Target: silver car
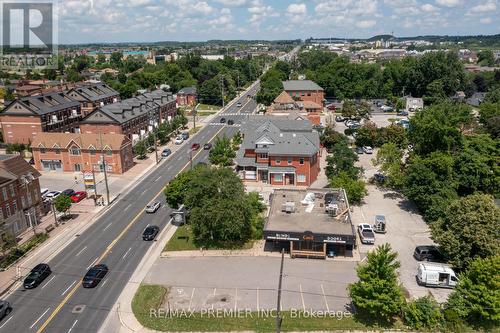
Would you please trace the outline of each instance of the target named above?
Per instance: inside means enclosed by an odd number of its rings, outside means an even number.
[[[160,207],[161,206],[160,202],[154,201],[156,202],[149,203],[146,207],[146,213],[155,213]]]
[[[2,300],[0,300],[0,320],[9,315],[12,310],[12,308],[9,302]]]

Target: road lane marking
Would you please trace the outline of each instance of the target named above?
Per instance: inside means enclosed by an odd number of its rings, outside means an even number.
[[[87,270],[91,268],[97,261],[99,258],[96,258],[87,268]]]
[[[299,284],[299,287],[301,298],[303,309],[304,313],[306,311],[305,307],[305,303],[304,300],[302,288],[301,284]]]
[[[72,325],[68,331],[68,333],[70,333],[75,326],[78,321],[78,319],[76,320],[75,321]]]
[[[197,288],[193,288],[192,290],[191,297],[189,302],[188,309],[191,310],[191,306],[194,295],[195,289]]]
[[[324,292],[323,284],[319,285],[321,286],[321,288],[323,295],[326,306],[327,312],[330,312],[328,303],[326,298],[325,291]]]
[[[112,224],[112,222],[108,224],[103,230],[104,231],[108,229]]]
[[[128,204],[124,210],[125,211],[127,211],[131,206],[131,204]]]
[[[86,248],[87,250],[87,246],[86,246],[80,250],[75,256],[79,256]]]
[[[64,295],[77,281],[73,281],[70,286],[69,286],[65,289],[61,295],[61,296],[65,296]]]
[[[101,285],[100,287],[105,287],[103,286],[107,283],[108,279],[104,280],[104,281]]]
[[[42,314],[30,327],[31,330],[42,318],[50,309],[50,307],[46,309]]]
[[[94,263],[99,260],[102,260],[111,250],[116,244],[128,231],[132,226],[140,217],[145,211],[145,207],[143,207],[137,214],[114,240],[110,244],[102,254],[102,255],[95,260]],[[47,319],[37,331],[36,333],[42,333],[59,312],[72,296],[78,289],[80,285],[76,284],[73,288],[59,304]],[[225,127],[221,127],[212,137],[209,141],[210,142],[216,138],[222,131]],[[175,175],[177,175],[183,172],[190,164],[189,160],[184,167]],[[163,188],[156,194],[155,199],[163,193]],[[199,150],[197,154],[193,158],[193,159],[203,151]],[[92,263],[89,268],[94,264]]]
[[[57,276],[53,275],[55,276],[52,276],[52,278],[44,284],[41,288],[42,289],[43,289]]]
[[[0,327],[0,329],[4,327],[13,317],[12,316],[6,320]]]
[[[155,179],[154,182],[156,182],[161,179],[161,175],[159,176],[157,176],[159,177]]]
[[[123,256],[122,259],[126,259],[125,258],[131,250],[133,248],[130,247]]]

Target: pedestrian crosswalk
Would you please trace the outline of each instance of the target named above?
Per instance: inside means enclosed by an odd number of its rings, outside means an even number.
[[[239,124],[227,125],[226,123],[222,123],[213,122],[209,123],[209,125],[216,126],[228,126],[237,127],[241,127],[241,124]]]

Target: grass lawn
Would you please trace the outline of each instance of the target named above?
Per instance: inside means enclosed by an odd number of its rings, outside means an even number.
[[[216,105],[200,104],[198,107],[198,113],[199,115],[200,111],[218,111],[222,108],[221,107]]]
[[[209,116],[217,113],[219,111],[198,111],[197,114],[197,116]]]
[[[178,227],[176,231],[172,237],[164,247],[164,251],[188,251],[199,250],[199,247],[194,244],[194,237],[191,229],[189,225],[183,225]],[[253,245],[253,241],[249,241],[238,249],[250,249]],[[208,250],[216,250],[221,248],[213,247],[215,248],[208,248]]]
[[[162,315],[154,315],[154,311],[159,309],[166,312],[167,306],[162,304],[167,291],[166,287],[155,285],[141,285],[138,290],[132,302],[132,309],[139,322],[144,326],[151,329],[162,331],[237,331],[250,330],[258,332],[272,332],[276,331],[276,320],[274,316],[255,312],[244,313],[244,311],[239,313],[235,312],[231,314],[200,312],[196,313],[192,316],[173,315],[167,316],[163,311]],[[283,314],[282,331],[302,331],[321,330],[325,331],[340,330],[368,330],[369,328],[350,317],[338,318],[325,316],[322,318],[306,316],[297,316],[293,317],[291,312],[285,311]]]

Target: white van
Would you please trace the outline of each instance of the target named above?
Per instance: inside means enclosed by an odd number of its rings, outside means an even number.
[[[420,263],[418,269],[416,277],[418,285],[432,287],[453,288],[458,284],[458,279],[454,271],[450,267],[443,265],[432,264],[426,263]]]

